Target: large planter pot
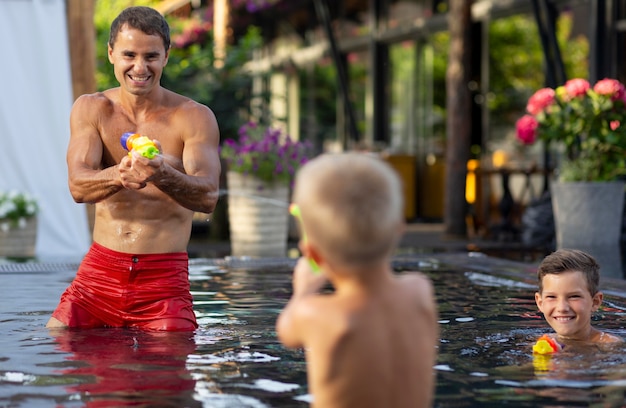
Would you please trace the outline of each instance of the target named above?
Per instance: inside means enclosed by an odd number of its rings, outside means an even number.
[[[622,182],[556,182],[551,184],[552,201],[555,219],[556,239],[557,248],[567,248],[584,250],[594,256],[599,262],[603,271],[603,276],[622,276],[620,253],[619,249],[621,236],[625,189],[626,183]]]
[[[289,226],[288,206],[289,202],[289,189],[287,185],[277,184],[269,184],[251,175],[228,171],[227,178],[228,211],[230,231],[231,255],[236,256],[269,257],[285,257],[287,250],[287,242]]]
[[[556,227],[557,248],[574,248],[579,246],[598,245],[598,246],[619,244],[621,234],[625,183],[621,182],[557,182],[552,184],[551,188]]]
[[[26,225],[22,228],[16,227],[12,227],[7,231],[0,231],[0,256],[7,257],[35,257],[35,248],[37,233],[37,217],[31,217],[26,220]]]

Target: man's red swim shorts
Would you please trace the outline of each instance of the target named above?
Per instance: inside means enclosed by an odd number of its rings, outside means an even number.
[[[110,327],[135,327],[154,330],[193,330],[198,327],[194,312],[188,276],[188,255],[184,252],[161,254],[131,254],[116,252],[94,242],[81,264],[73,281],[62,295],[60,302],[52,316],[70,327],[79,328]]]

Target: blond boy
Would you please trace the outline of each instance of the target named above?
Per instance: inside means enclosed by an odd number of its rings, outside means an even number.
[[[603,293],[599,291],[599,273],[600,267],[594,258],[583,251],[568,249],[560,249],[547,256],[539,265],[537,273],[539,290],[535,295],[536,304],[548,323],[556,333],[554,337],[561,343],[575,342],[596,343],[607,343],[624,341],[617,336],[597,330],[591,326],[591,315],[602,305]]]
[[[297,175],[294,193],[294,203],[299,206],[303,232],[307,238],[300,241],[302,255],[294,271],[292,297],[278,318],[277,331],[280,341],[287,347],[305,349],[307,363],[309,390],[313,397],[313,406],[328,408],[359,407],[415,408],[432,406],[435,379],[434,367],[439,333],[432,282],[419,272],[395,275],[391,268],[391,257],[402,234],[404,226],[401,184],[394,170],[378,158],[360,153],[346,153],[320,156],[306,164]],[[328,282],[335,290],[319,293]],[[314,260],[320,271],[313,271],[309,260]]]

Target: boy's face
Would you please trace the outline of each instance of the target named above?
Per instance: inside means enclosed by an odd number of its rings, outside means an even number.
[[[588,289],[586,279],[581,271],[569,271],[558,274],[548,274],[543,277],[543,292],[535,294],[536,303],[539,309],[544,315],[546,320],[560,337],[577,340],[587,340],[591,332],[591,315],[601,305],[603,296],[600,291],[592,297]]]

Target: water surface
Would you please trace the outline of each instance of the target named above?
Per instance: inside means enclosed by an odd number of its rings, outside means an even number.
[[[0,407],[124,407],[308,407],[310,402],[306,381],[306,368],[302,351],[286,349],[277,341],[274,326],[278,314],[290,296],[292,259],[191,259],[190,277],[199,327],[195,333],[152,333],[123,329],[72,330],[50,331],[43,327],[62,292],[74,275],[77,264],[25,264],[0,263],[0,278],[3,283],[0,314]],[[483,407],[508,405],[519,407],[595,406],[614,407],[625,406],[626,376],[626,347],[588,348],[560,354],[547,361],[534,360],[529,348],[537,337],[550,330],[534,304],[534,266],[472,254],[406,255],[395,259],[394,266],[398,274],[420,269],[430,276],[435,285],[440,316],[441,338],[438,361],[434,371],[437,378],[435,407]],[[622,282],[605,281],[605,306],[594,317],[595,326],[615,334],[626,336],[622,323],[626,302]]]

